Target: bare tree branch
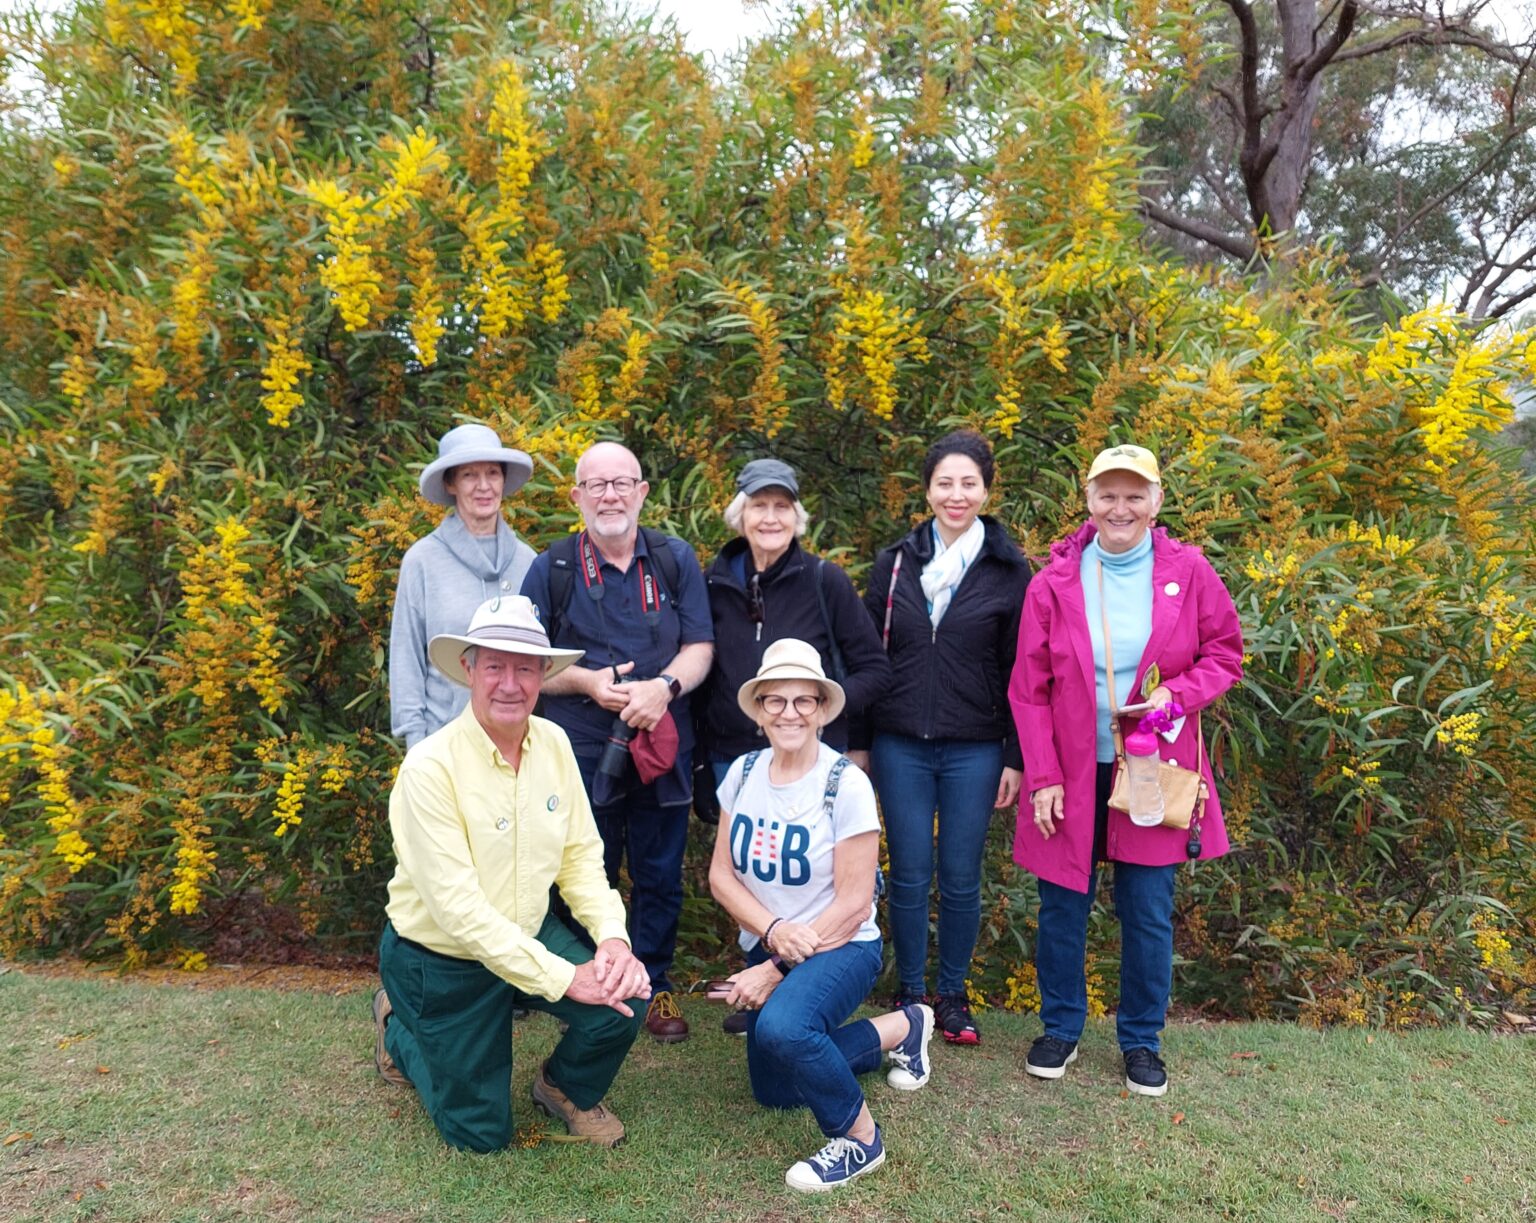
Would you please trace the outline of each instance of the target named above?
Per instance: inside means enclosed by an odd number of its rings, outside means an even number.
[[[1250,240],[1231,235],[1205,222],[1181,216],[1151,201],[1143,200],[1139,207],[1143,216],[1173,230],[1212,245],[1235,258],[1245,262],[1252,259],[1256,252],[1256,245]]]

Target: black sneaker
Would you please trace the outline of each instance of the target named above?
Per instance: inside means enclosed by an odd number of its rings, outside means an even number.
[[[1026,1059],[1026,1071],[1032,1076],[1047,1079],[1057,1079],[1063,1076],[1068,1065],[1077,1059],[1078,1054],[1076,1042],[1069,1042],[1047,1035],[1042,1035],[1034,1040]]]
[[[722,1022],[722,1030],[729,1035],[743,1037],[747,1034],[748,1024],[748,1013],[744,1010],[738,1010],[727,1015]]]
[[[923,992],[915,992],[902,987],[892,1001],[892,1009],[902,1010],[909,1006],[925,1004],[930,1000]]]
[[[933,1008],[944,1039],[949,1043],[974,1046],[980,1043],[979,1033],[974,1023],[967,999],[962,995],[939,995],[934,999]]]
[[[1125,1084],[1130,1092],[1147,1096],[1160,1097],[1166,1093],[1168,1082],[1164,1064],[1158,1054],[1148,1048],[1138,1047],[1124,1052]]]

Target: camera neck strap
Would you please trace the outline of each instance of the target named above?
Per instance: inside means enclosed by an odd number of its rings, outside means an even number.
[[[613,658],[618,658],[609,633],[603,606],[605,588],[601,570],[601,559],[586,530],[579,535],[578,549],[584,586],[588,596],[596,605],[606,643]],[[634,560],[640,587],[643,613],[652,635],[653,644],[659,641],[661,610],[660,592],[655,575],[645,562],[645,558],[637,555]]]

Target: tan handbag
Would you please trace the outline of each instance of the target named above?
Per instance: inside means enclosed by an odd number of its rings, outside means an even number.
[[[1203,725],[1196,713],[1198,751],[1197,769],[1193,771],[1165,761],[1159,761],[1158,780],[1163,797],[1164,815],[1161,826],[1188,829],[1202,820],[1208,790],[1203,775],[1204,756]],[[1110,627],[1104,600],[1102,564],[1098,562],[1098,581],[1104,641],[1107,682],[1111,706],[1111,725],[1116,758],[1114,780],[1108,804],[1110,808],[1125,813],[1129,812],[1129,780],[1118,705],[1115,694],[1114,668]]]

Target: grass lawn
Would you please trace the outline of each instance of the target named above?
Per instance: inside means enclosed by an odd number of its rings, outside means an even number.
[[[783,1188],[784,1168],[821,1145],[808,1113],[764,1113],[749,1097],[742,1045],[718,1030],[719,1007],[703,1000],[685,1002],[696,1038],[664,1048],[642,1036],[609,1098],[630,1132],[615,1152],[547,1141],[527,1098],[532,1072],[558,1036],[552,1020],[537,1015],[516,1029],[514,1098],[526,1148],[480,1157],[446,1150],[410,1091],[384,1086],[373,1074],[368,995],[167,988],[114,979],[51,979],[14,969],[0,981],[0,1220],[404,1220],[1009,1219],[1177,1221],[1203,1219],[1536,1220],[1536,1042],[1457,1031],[1374,1034],[1259,1024],[1174,1026],[1165,1037],[1173,1087],[1162,1101],[1123,1096],[1112,1022],[1090,1025],[1079,1060],[1060,1083],[1039,1083],[1022,1073],[1023,1056],[1037,1020],[984,1012],[980,1049],[935,1048],[935,1079],[917,1094],[895,1093],[874,1075],[865,1084],[890,1153],[884,1169],[828,1198],[806,1199]]]

